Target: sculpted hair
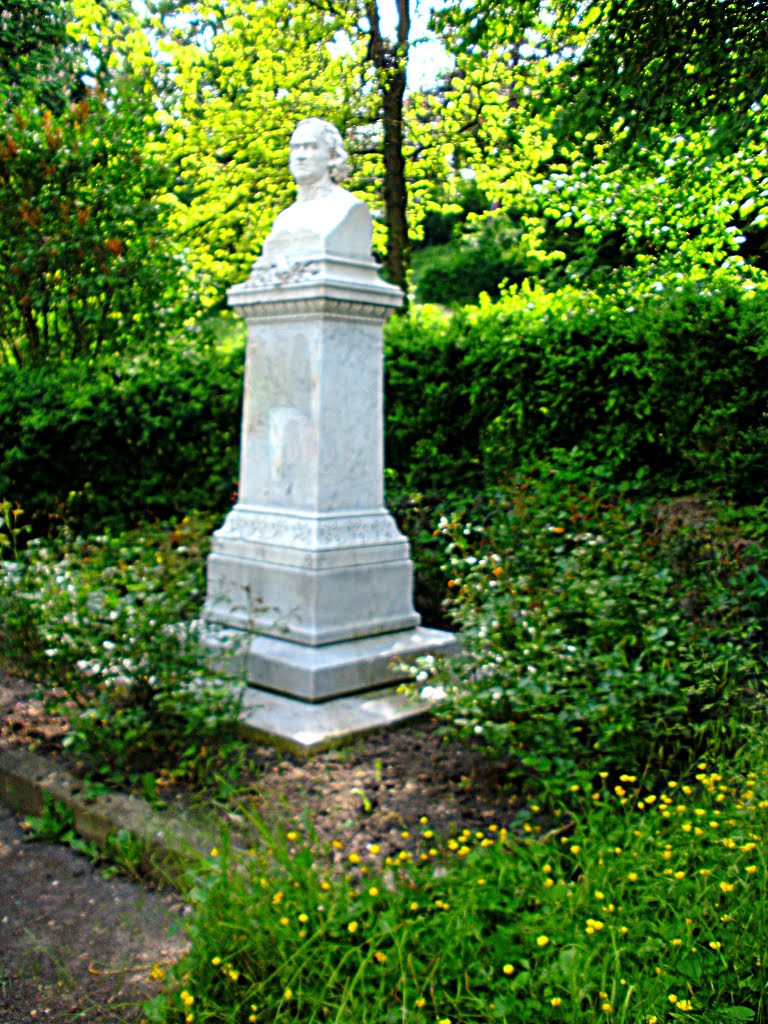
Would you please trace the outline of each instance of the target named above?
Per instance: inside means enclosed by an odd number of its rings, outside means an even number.
[[[346,179],[350,173],[349,157],[341,135],[337,128],[331,123],[319,118],[305,118],[297,124],[294,131],[304,125],[312,125],[320,128],[329,147],[330,151],[329,172],[332,181],[337,184]]]

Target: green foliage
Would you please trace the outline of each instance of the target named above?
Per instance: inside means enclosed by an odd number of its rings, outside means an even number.
[[[69,539],[62,543],[31,540],[15,565],[0,565],[0,640],[4,652],[33,672],[50,694],[64,692],[56,707],[70,722],[64,746],[84,763],[86,774],[104,776],[112,782],[139,781],[146,787],[145,772],[160,770],[199,783],[226,752],[236,730],[238,701],[232,689],[222,684],[209,685],[192,622],[202,600],[204,560],[211,523],[186,521],[125,535],[106,535],[94,540]]]
[[[43,808],[40,815],[28,815],[24,821],[24,826],[35,839],[48,843],[66,842],[68,837],[74,834],[74,811],[64,803],[53,799],[47,792],[44,796]]]
[[[561,795],[574,774],[625,771],[644,777],[651,786],[670,765],[722,749],[728,753],[740,747],[764,712],[764,683],[768,652],[764,625],[768,604],[767,566],[763,548],[751,535],[718,524],[717,505],[691,500],[663,505],[632,505],[601,484],[591,483],[564,460],[560,467],[541,465],[534,474],[519,477],[488,511],[486,524],[475,524],[463,516],[441,523],[449,544],[453,613],[462,630],[463,653],[436,670],[436,678],[447,694],[437,712],[449,722],[451,732],[480,743],[491,753],[509,759],[509,771],[531,788]],[[427,683],[434,666],[422,666],[417,682]]]
[[[31,96],[48,108],[59,112],[79,84],[78,73],[80,61],[70,42],[67,31],[67,22],[71,15],[70,6],[65,0],[3,0],[0,10],[0,84],[1,106],[12,108]]]
[[[144,114],[139,82],[126,82],[122,92],[91,96],[65,108],[55,117],[48,111],[24,105],[4,119],[0,149],[0,259],[5,269],[0,282],[0,352],[5,363],[15,366],[38,366],[48,361],[88,357],[107,352],[157,346],[167,333],[182,323],[180,291],[181,271],[167,227],[167,209],[158,205],[157,196],[167,179],[167,171],[147,148],[148,123]]]
[[[467,231],[449,250],[442,250],[423,266],[419,275],[416,293],[418,300],[423,303],[466,304],[477,302],[482,292],[493,298],[498,298],[503,284],[517,285],[528,276],[531,269],[519,244],[521,232],[512,228],[505,219],[487,218],[475,230]]]
[[[408,315],[390,319],[385,329],[385,464],[405,488],[428,492],[471,483],[479,478],[478,449],[478,425],[472,421],[468,398],[468,384],[461,373],[465,354],[455,322],[445,311],[431,306],[414,307]]]
[[[243,861],[223,849],[197,869],[187,927],[191,948],[174,971],[167,993],[144,1008],[150,1024],[181,1024],[190,1017],[224,1024],[322,1021],[370,1024],[406,1019],[421,1024],[437,1021],[594,1024],[597,1018],[626,1024],[686,1020],[690,1010],[706,1021],[765,1020],[767,973],[760,954],[766,943],[766,774],[763,754],[753,775],[709,762],[689,781],[672,778],[654,792],[629,775],[619,784],[573,785],[577,819],[532,817],[523,823],[528,836],[493,824],[482,832],[465,831],[447,841],[435,837],[427,823],[392,856],[384,857],[377,848],[349,851],[320,849],[310,836],[264,834],[263,847]]]
[[[106,524],[123,525],[148,517],[182,514],[187,508],[228,509],[236,483],[242,391],[242,351],[233,348],[227,353],[178,345],[167,346],[162,354],[102,361],[97,367],[79,362],[20,370],[0,369],[0,417],[15,425],[14,436],[0,454],[0,489],[17,497],[38,532],[45,532],[50,513],[79,529],[102,530]]]
[[[669,277],[644,290],[634,285],[604,293],[565,288],[553,293],[525,285],[513,290],[496,304],[486,301],[455,313],[452,318],[427,308],[389,325],[387,332],[387,462],[408,488],[425,492],[468,488],[482,479],[490,487],[524,463],[560,448],[615,479],[646,479],[661,488],[718,488],[749,503],[763,500],[762,480],[768,472],[765,417],[768,388],[768,352],[765,345],[768,294],[722,274],[699,278]]]
[[[160,91],[163,158],[176,174],[168,192],[172,230],[184,243],[189,264],[199,288],[198,300],[206,307],[220,303],[224,287],[245,278],[278,211],[289,204],[293,191],[287,163],[289,137],[297,121],[308,116],[326,117],[344,131],[351,121],[350,104],[365,105],[341,58],[331,56],[329,45],[339,27],[339,12],[320,13],[311,4],[246,0],[218,5],[161,1],[153,3],[152,35],[158,39],[166,62],[167,86]]]

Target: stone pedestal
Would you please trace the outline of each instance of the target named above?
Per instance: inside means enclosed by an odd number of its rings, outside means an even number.
[[[453,653],[457,643],[451,634],[421,628],[412,601],[413,574],[408,544],[383,504],[382,324],[402,302],[401,290],[380,280],[374,260],[327,255],[283,264],[256,265],[249,281],[230,289],[229,302],[247,321],[248,333],[238,501],[213,539],[204,616],[208,626],[208,647],[220,669],[244,674],[250,684],[308,701],[320,701],[381,686],[403,677],[392,663],[427,653]],[[238,658],[222,653],[233,638],[241,640]]]

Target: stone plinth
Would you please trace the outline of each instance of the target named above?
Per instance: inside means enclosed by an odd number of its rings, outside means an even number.
[[[374,260],[327,255],[305,260],[256,266],[249,281],[230,290],[229,302],[248,322],[248,334],[238,502],[214,537],[208,565],[208,589],[203,615],[209,625],[208,644],[218,668],[244,673],[249,683],[308,701],[321,701],[390,683],[404,674],[392,668],[393,659],[411,660],[422,653],[451,653],[457,648],[452,634],[421,629],[412,601],[413,573],[408,544],[383,504],[382,324],[402,302],[402,292],[379,278]],[[239,656],[223,656],[223,638],[230,639],[241,639]]]

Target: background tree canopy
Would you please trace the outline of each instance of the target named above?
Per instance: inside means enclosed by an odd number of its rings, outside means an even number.
[[[146,343],[179,330],[187,317],[221,305],[226,288],[246,274],[278,209],[289,202],[293,187],[285,165],[292,124],[311,113],[336,123],[349,143],[355,171],[350,185],[376,213],[375,246],[390,278],[406,285],[411,252],[417,248],[416,297],[465,302],[532,277],[555,289],[564,284],[610,289],[630,283],[641,292],[668,286],[679,275],[703,278],[724,267],[758,286],[766,269],[768,237],[768,51],[763,0],[605,0],[589,5],[571,0],[521,0],[446,7],[433,12],[430,28],[446,49],[446,70],[433,84],[406,89],[414,57],[413,6],[401,0],[391,14],[375,0],[157,0],[147,8],[124,0],[23,0],[3,6],[0,18],[0,88],[4,97],[1,308],[3,348],[11,362],[83,355]]]

